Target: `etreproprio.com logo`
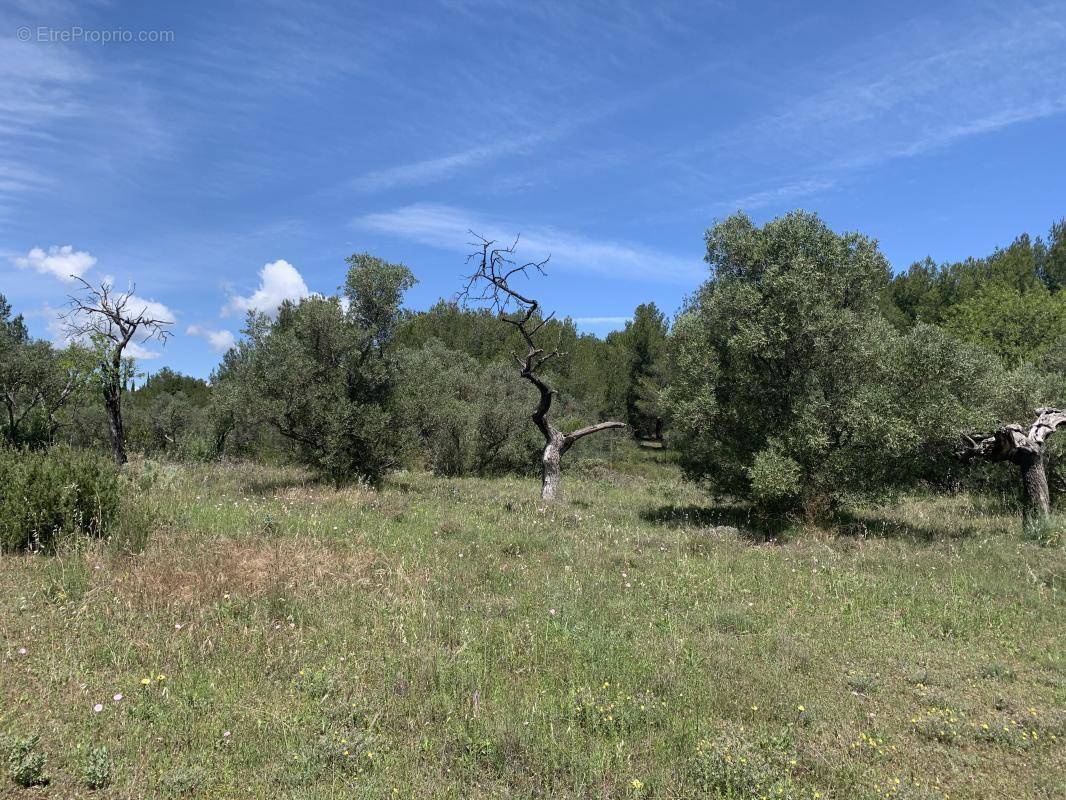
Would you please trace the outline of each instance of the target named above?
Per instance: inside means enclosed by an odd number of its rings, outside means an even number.
[[[169,43],[175,40],[174,30],[131,30],[122,28],[114,29],[98,29],[75,26],[67,28],[56,28],[43,26],[33,27],[24,26],[17,29],[16,36],[19,41],[28,42],[106,44],[121,43]]]

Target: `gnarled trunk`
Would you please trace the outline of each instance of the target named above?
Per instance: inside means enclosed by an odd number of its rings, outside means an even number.
[[[1050,496],[1044,461],[1042,453],[1025,455],[1030,456],[1019,460],[1023,499],[1023,525],[1027,528],[1038,525],[1051,514]]]
[[[552,502],[558,499],[561,481],[562,461],[565,439],[559,431],[553,429],[551,438],[546,443],[542,457],[542,486],[541,499],[545,502]]]
[[[1027,528],[1039,524],[1051,514],[1050,496],[1045,466],[1045,451],[1047,440],[1058,428],[1066,426],[1066,410],[1043,407],[1036,409],[1037,418],[1026,432],[1019,424],[1005,425],[993,433],[978,437],[965,437],[959,454],[963,459],[982,458],[992,461],[1007,461],[1017,466],[1020,472],[1023,506],[1023,525]]]

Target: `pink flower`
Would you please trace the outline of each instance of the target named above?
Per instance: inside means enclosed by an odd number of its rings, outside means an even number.
[[[100,703],[98,703],[94,705],[92,709],[94,713],[98,713],[102,711],[104,706]]]
[[[117,702],[122,701],[123,697],[122,693],[116,693],[113,697],[113,701]]]

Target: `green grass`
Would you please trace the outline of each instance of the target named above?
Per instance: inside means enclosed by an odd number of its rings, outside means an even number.
[[[834,529],[790,528],[773,543],[718,525],[743,526],[743,512],[715,506],[651,453],[625,456],[615,471],[575,464],[564,479],[565,502],[539,512],[531,479],[453,480],[399,473],[381,491],[313,485],[297,471],[254,467],[155,467],[141,484],[157,528],[139,553],[100,543],[68,548],[55,556],[7,556],[0,560],[0,730],[8,736],[39,736],[49,786],[21,790],[6,776],[3,790],[14,796],[378,798],[407,797],[480,798],[533,797],[1053,798],[1066,792],[1066,664],[1062,632],[1066,559],[1062,549],[1024,540],[1016,518],[966,498],[916,498],[885,509],[856,509]]]

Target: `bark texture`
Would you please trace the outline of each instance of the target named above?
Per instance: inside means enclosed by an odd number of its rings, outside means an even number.
[[[1037,525],[1049,516],[1051,509],[1050,496],[1045,466],[1045,450],[1048,439],[1058,428],[1066,426],[1066,410],[1045,407],[1036,409],[1037,418],[1027,431],[1017,424],[1006,425],[990,434],[972,437],[966,435],[960,455],[966,460],[980,458],[991,461],[1005,461],[1013,464],[1018,468],[1023,500],[1023,523],[1026,527]]]
[[[607,429],[627,427],[620,421],[606,421],[565,433],[552,424],[549,416],[555,392],[539,371],[553,359],[566,356],[558,350],[547,351],[537,344],[537,338],[553,315],[541,318],[539,302],[515,290],[508,281],[516,275],[527,276],[530,269],[543,274],[546,261],[519,264],[513,257],[518,241],[507,247],[494,247],[495,242],[479,237],[479,249],[467,259],[477,264],[477,270],[468,278],[466,287],[460,294],[460,299],[487,301],[499,315],[500,320],[513,326],[519,333],[527,348],[525,355],[513,355],[520,368],[520,376],[531,383],[539,392],[538,404],[531,417],[544,439],[545,445],[542,455],[542,502],[551,503],[561,496],[562,458],[574,443],[584,437]]]

